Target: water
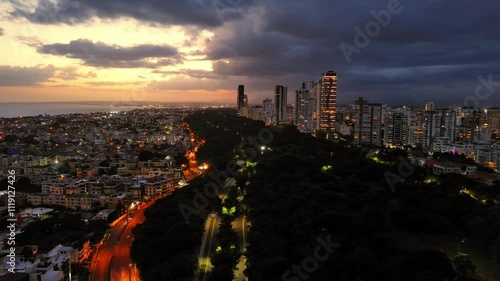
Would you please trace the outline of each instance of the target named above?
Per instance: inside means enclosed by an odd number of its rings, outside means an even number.
[[[62,114],[81,113],[103,112],[120,111],[126,111],[143,108],[142,106],[123,106],[113,107],[108,104],[96,104],[68,103],[0,103],[0,117],[9,117],[7,118],[22,116],[36,116],[41,114],[58,115]]]

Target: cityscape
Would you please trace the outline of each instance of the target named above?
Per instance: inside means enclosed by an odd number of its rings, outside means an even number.
[[[5,50],[0,57],[0,281],[297,281],[306,280],[371,281],[500,281],[500,95],[498,22],[498,1],[486,0],[480,5],[464,0],[453,1],[338,1],[314,0],[307,2],[200,0],[172,1],[10,0],[0,3],[0,44]]]

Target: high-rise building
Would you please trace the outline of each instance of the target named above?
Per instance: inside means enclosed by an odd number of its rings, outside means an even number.
[[[265,118],[263,113],[263,109],[262,105],[258,105],[250,107],[250,111],[249,114],[251,119],[256,120],[260,120],[265,121]]]
[[[272,100],[268,98],[267,98],[263,100],[263,111],[266,116],[272,117],[273,113],[273,109]]]
[[[408,144],[408,137],[409,129],[408,116],[403,113],[392,113],[387,116],[384,123],[385,125],[384,144],[391,146],[402,146]]]
[[[274,111],[272,100],[272,99],[267,98],[262,101],[263,115],[263,121],[268,125],[273,123]]]
[[[449,144],[453,143],[456,139],[457,133],[457,117],[457,112],[451,109],[436,109],[438,110],[428,111],[424,112],[424,117],[425,139],[424,146],[429,148],[433,147],[436,140],[443,144]]]
[[[434,103],[432,102],[427,102],[424,107],[424,111],[434,111],[435,107]]]
[[[417,146],[419,145],[423,147],[425,143],[425,129],[421,126],[416,125],[414,126],[410,126],[409,129],[409,138],[408,143],[413,146]]]
[[[456,140],[457,131],[456,118],[457,114],[456,111],[455,111],[451,109],[447,109],[449,110],[443,110],[441,114],[442,114],[442,116],[441,137],[443,137],[453,142]]]
[[[500,139],[500,108],[491,108],[486,111],[488,118],[491,123],[493,133],[496,134],[496,138],[497,140]]]
[[[278,124],[280,123],[284,123],[288,122],[287,105],[287,87],[286,87],[282,85],[276,85],[275,87],[274,102],[274,119],[275,117],[274,123]]]
[[[297,127],[299,131],[308,133],[312,132],[313,128],[313,113],[315,105],[314,86],[314,82],[310,80],[308,81],[302,82],[301,88],[296,91],[295,106],[294,122]]]
[[[481,116],[481,112],[472,107],[465,107],[461,109],[460,120],[460,126],[458,129],[458,137],[460,141],[468,143],[474,142],[478,141],[479,137],[479,124]]]
[[[485,112],[485,114],[481,114],[480,120],[479,121],[477,142],[485,143],[489,143],[492,140],[493,130],[492,122],[488,117]]]
[[[241,109],[245,104],[245,98],[244,89],[244,85],[239,85],[237,89],[237,110],[239,113]]]
[[[382,104],[376,103],[369,103],[361,97],[355,102],[355,113],[356,111],[354,130],[354,143],[359,145],[360,144],[364,144],[380,146],[381,144],[381,136],[382,114]]]
[[[327,138],[330,138],[329,134],[332,134],[335,130],[336,113],[337,93],[337,74],[332,70],[322,73],[321,79],[314,84],[314,86],[316,97],[316,109],[317,119],[316,130],[321,131],[327,134]]]

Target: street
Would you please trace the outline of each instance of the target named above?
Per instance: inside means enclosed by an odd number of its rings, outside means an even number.
[[[216,248],[215,241],[215,236],[219,229],[220,220],[216,213],[212,213],[208,217],[205,223],[205,232],[203,233],[199,256],[199,272],[197,276],[195,276],[194,280],[205,281],[211,268],[210,255]],[[240,216],[233,221],[232,225],[238,236],[240,243],[240,248],[243,254],[246,245],[247,225],[248,223],[245,216]],[[246,259],[242,254],[235,273],[235,280],[240,281],[246,281],[247,277],[243,273],[246,268]],[[225,187],[236,188],[236,183],[234,178],[228,178],[223,189],[223,194],[219,195],[222,201],[228,196],[224,193]]]
[[[97,251],[91,264],[90,270],[91,274],[89,280],[92,281],[123,281],[130,280],[139,281],[140,279],[137,271],[135,265],[131,264],[130,255],[130,247],[133,241],[132,230],[134,227],[143,222],[144,218],[144,211],[154,203],[154,201],[144,205],[140,205],[134,215],[127,224],[127,215],[121,217],[112,225],[108,231],[109,237]]]
[[[199,261],[199,277],[195,280],[205,281],[210,268],[211,268],[210,258],[210,254],[215,250],[215,242],[214,244],[215,235],[219,229],[220,220],[215,213],[208,217],[205,226],[206,231],[204,233],[202,237],[202,243],[200,248]]]
[[[245,281],[249,279],[243,273],[246,268],[246,258],[243,254],[245,252],[246,246],[246,237],[248,229],[247,228],[247,224],[246,217],[244,216],[240,216],[233,221],[232,226],[233,224],[233,228],[236,232],[240,241],[240,245],[239,245],[242,252],[242,254],[236,270],[235,275],[235,280],[240,281]]]

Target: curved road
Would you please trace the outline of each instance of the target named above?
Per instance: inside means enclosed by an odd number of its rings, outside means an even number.
[[[147,204],[140,205],[128,222],[126,214],[115,221],[107,232],[105,240],[103,245],[99,247],[93,259],[90,270],[91,274],[89,280],[92,281],[125,281],[129,280],[140,281],[139,275],[135,265],[131,264],[130,255],[130,247],[133,241],[132,230],[133,228],[144,221],[144,211],[154,203],[154,201]]]

